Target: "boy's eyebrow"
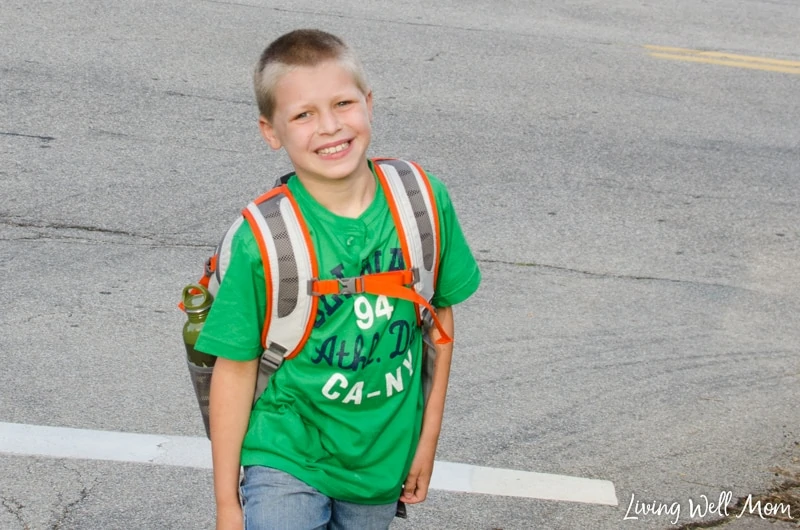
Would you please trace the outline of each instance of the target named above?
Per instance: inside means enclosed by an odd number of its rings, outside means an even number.
[[[311,101],[298,101],[288,103],[283,106],[288,112],[293,113],[315,106],[315,102]],[[330,101],[337,101],[357,99],[359,93],[361,92],[356,89],[356,91],[338,92],[328,97]]]
[[[306,102],[301,102],[297,103],[293,102],[282,105],[281,106],[285,109],[287,113],[294,114],[301,112],[313,106],[313,104]]]

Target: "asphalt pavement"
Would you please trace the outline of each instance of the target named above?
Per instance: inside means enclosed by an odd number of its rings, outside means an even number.
[[[456,352],[438,458],[444,461],[611,480],[620,502],[618,507],[437,491],[394,529],[657,529],[715,520],[714,514],[692,516],[689,506],[730,491],[734,499],[769,491],[777,479],[771,468],[798,466],[800,348],[800,10],[794,0],[721,1],[656,3],[645,0],[576,1],[310,2],[223,1],[71,2],[4,0],[0,16],[0,422],[183,436],[204,436],[185,365],[177,298],[241,208],[289,169],[285,155],[272,153],[259,136],[250,75],[255,60],[268,41],[296,27],[317,27],[340,35],[360,53],[375,94],[372,155],[414,159],[445,181],[484,276],[480,292],[456,310]],[[212,473],[203,469],[0,454],[0,529],[213,529]],[[676,526],[669,514],[636,513],[636,506],[682,506]],[[760,528],[766,523],[753,514],[729,522],[731,528]]]

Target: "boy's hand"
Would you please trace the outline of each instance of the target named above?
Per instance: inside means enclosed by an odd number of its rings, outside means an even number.
[[[420,503],[426,499],[432,475],[437,445],[441,427],[452,356],[453,346],[452,342],[444,345],[436,344],[436,356],[434,364],[432,385],[424,411],[421,433],[415,456],[403,487],[403,492],[399,500],[407,504]],[[450,337],[454,337],[454,327],[452,307],[443,307],[436,310],[438,316],[445,330]],[[435,341],[441,336],[435,328],[430,334]]]
[[[237,505],[227,505],[224,507],[218,507],[217,511],[216,530],[243,530],[244,528],[243,512],[241,506]]]
[[[408,475],[404,483],[403,492],[399,500],[407,504],[414,504],[422,502],[426,499],[433,470],[436,449],[435,445],[431,448],[421,442],[418,447]]]

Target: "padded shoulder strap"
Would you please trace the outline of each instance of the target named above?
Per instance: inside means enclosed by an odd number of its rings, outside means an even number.
[[[307,295],[308,282],[317,276],[317,262],[308,230],[301,216],[297,205],[287,186],[279,186],[250,203],[243,212],[255,235],[261,252],[267,293],[267,306],[262,337],[262,344],[264,348],[284,358],[290,358],[296,355],[307,339],[313,325],[317,309],[317,299]]]
[[[200,281],[208,290],[215,297],[229,264],[232,252],[232,242],[234,236],[245,220],[244,216],[240,215],[232,224],[226,232],[220,242],[217,246],[213,255],[207,262],[204,276]],[[288,180],[296,173],[290,172],[278,178],[274,184],[273,189],[277,188],[288,183]],[[253,202],[264,200],[271,195],[272,190],[261,196]],[[253,231],[257,238],[262,234],[254,228]]]
[[[212,296],[215,297],[229,264],[232,251],[232,242],[234,236],[244,221],[243,217],[239,216],[231,225],[224,235],[211,258],[207,262],[204,276],[199,282],[207,287]]]
[[[425,300],[430,301],[434,295],[436,283],[440,250],[439,221],[437,208],[428,177],[422,169],[415,163],[397,159],[376,159],[376,172],[382,184],[397,225],[400,236],[407,268],[418,268],[420,281],[415,286],[417,291]]]

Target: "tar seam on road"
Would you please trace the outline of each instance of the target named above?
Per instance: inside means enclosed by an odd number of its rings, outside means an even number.
[[[600,278],[604,278],[639,281],[651,281],[672,283],[694,285],[698,286],[740,290],[742,291],[757,292],[746,288],[730,285],[698,281],[657,277],[596,272],[570,268],[561,266],[521,262],[515,262],[503,260],[482,259],[478,259],[477,262],[509,265],[513,266],[539,268],[571,273]]]

